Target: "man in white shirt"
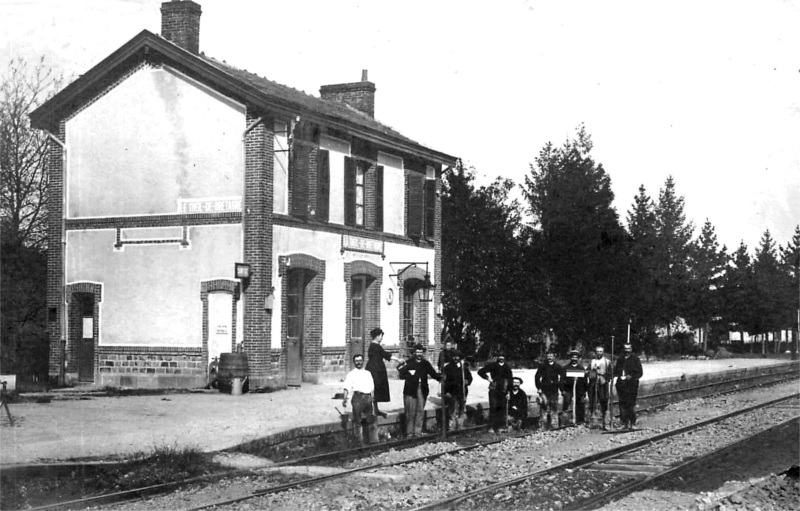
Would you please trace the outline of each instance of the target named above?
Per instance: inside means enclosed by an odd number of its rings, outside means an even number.
[[[592,414],[599,409],[602,416],[601,420],[603,429],[606,429],[606,415],[608,407],[609,389],[609,384],[611,380],[612,369],[610,361],[604,355],[604,348],[598,345],[595,349],[595,358],[591,360],[589,375],[589,393],[588,391],[590,413]]]
[[[378,443],[377,427],[375,423],[376,419],[374,414],[372,396],[374,389],[374,382],[372,373],[363,368],[364,356],[356,353],[353,357],[354,368],[347,375],[344,381],[343,400],[343,406],[347,408],[348,397],[352,396],[351,400],[353,412],[353,432],[358,442],[363,443],[362,421],[367,424],[368,443]]]

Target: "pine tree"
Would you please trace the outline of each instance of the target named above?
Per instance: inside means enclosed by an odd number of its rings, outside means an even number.
[[[704,349],[707,349],[710,322],[721,313],[721,286],[727,260],[727,250],[724,246],[720,249],[714,227],[707,218],[701,231],[700,238],[692,245],[691,256],[691,278],[690,293],[688,300],[690,307],[687,313],[687,319],[695,326],[700,328],[704,333]]]
[[[754,331],[755,315],[752,306],[752,296],[756,290],[753,277],[752,262],[746,244],[742,241],[730,259],[725,273],[723,293],[724,299],[724,321],[729,326],[729,330],[739,332],[742,339],[744,339],[744,333]]]
[[[656,274],[655,269],[658,262],[656,257],[657,241],[655,206],[651,198],[647,195],[644,185],[641,185],[627,216],[627,222],[631,243],[630,249],[632,265],[632,270],[635,274],[635,278],[630,282],[629,289],[630,296],[634,298],[632,305],[632,329],[637,332],[641,338],[648,338],[648,332],[653,332],[658,323],[657,305],[655,299],[655,282]]]
[[[761,334],[765,338],[770,333],[779,332],[789,321],[788,309],[784,307],[781,298],[785,288],[782,284],[782,274],[777,256],[776,243],[767,229],[762,236],[759,247],[757,248],[753,265],[753,271],[755,283],[754,306],[756,320],[754,333]]]
[[[684,197],[676,195],[674,177],[669,176],[659,194],[659,199],[655,209],[656,221],[656,244],[654,273],[655,277],[655,297],[661,322],[667,329],[667,337],[671,338],[671,325],[678,317],[684,317],[687,312],[685,300],[689,290],[689,255],[694,227],[692,223],[686,221],[684,209]]]
[[[792,333],[793,342],[791,343],[792,359],[796,360],[798,350],[797,345],[800,338],[800,244],[800,225],[798,225],[791,240],[785,248],[781,247],[781,263],[785,274],[788,279],[788,288],[786,292],[787,302],[793,310]]]

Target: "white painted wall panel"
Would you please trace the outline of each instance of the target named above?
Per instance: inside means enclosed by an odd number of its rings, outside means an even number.
[[[67,163],[67,208],[69,217],[96,217],[177,213],[179,199],[226,197],[240,198],[242,191],[242,133],[246,123],[244,107],[229,100],[166,67],[161,69],[144,68],[136,72],[66,123]]]

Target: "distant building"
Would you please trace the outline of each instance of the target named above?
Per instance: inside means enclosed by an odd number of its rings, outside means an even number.
[[[404,350],[410,336],[433,346],[438,341],[441,263],[441,175],[456,159],[417,143],[374,119],[375,86],[364,71],[360,82],[322,86],[320,99],[233,67],[199,52],[200,5],[189,0],[162,3],[162,36],[144,30],[31,114],[33,125],[53,136],[49,157],[50,199],[48,301],[51,336],[50,375],[102,385],[144,387],[193,387],[205,385],[209,361],[240,346],[248,356],[252,386],[283,386],[341,378],[350,367],[352,354],[366,352],[369,329],[381,325],[388,347]],[[430,292],[431,301],[422,301],[423,292]]]

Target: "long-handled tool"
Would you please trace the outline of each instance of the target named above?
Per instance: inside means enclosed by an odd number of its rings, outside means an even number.
[[[612,371],[611,376],[611,381],[609,387],[607,406],[609,417],[609,429],[613,431],[613,419],[614,415],[612,405],[613,392],[614,388],[614,367],[615,369],[614,360],[614,337],[612,334],[611,339],[611,365]]]

